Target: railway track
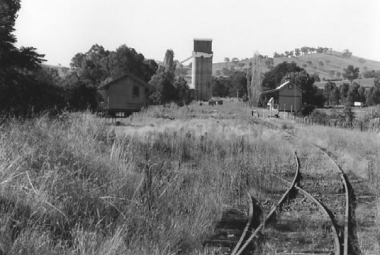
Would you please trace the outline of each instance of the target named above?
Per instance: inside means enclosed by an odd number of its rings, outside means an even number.
[[[239,240],[230,255],[241,255],[251,243],[265,227],[269,223],[273,217],[278,217],[286,200],[290,197],[290,194],[300,194],[305,198],[309,200],[324,216],[330,222],[331,234],[334,241],[334,247],[333,251],[335,255],[360,254],[360,252],[355,246],[354,234],[350,229],[350,225],[354,208],[352,204],[355,198],[353,190],[348,181],[347,177],[343,171],[332,157],[331,153],[327,152],[318,146],[307,141],[307,143],[326,158],[330,163],[333,169],[328,177],[328,182],[323,185],[318,184],[319,178],[315,178],[310,174],[306,173],[301,173],[300,168],[300,159],[295,152],[294,154],[296,165],[293,181],[291,182],[279,176],[272,176],[288,186],[288,188],[279,201],[273,205],[271,210],[263,219],[260,225],[254,228],[251,226],[252,222],[252,202],[250,203],[249,218],[242,234]],[[317,188],[324,187],[323,191],[327,191],[327,195],[322,196],[317,194]],[[263,124],[271,128],[282,130],[275,125],[265,121]],[[294,135],[288,132],[284,131],[289,137],[300,140],[306,141],[302,138]],[[343,224],[336,219],[343,214]],[[249,194],[251,200],[255,201],[251,194]],[[336,185],[340,188],[331,188]],[[326,175],[321,178],[326,180]],[[344,199],[341,197],[344,192]],[[339,175],[339,180],[335,177]]]

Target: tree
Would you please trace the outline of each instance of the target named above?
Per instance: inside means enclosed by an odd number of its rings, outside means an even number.
[[[341,97],[340,96],[340,91],[338,87],[335,87],[331,92],[330,97],[330,101],[332,105],[338,105]]]
[[[221,77],[213,77],[212,82],[212,95],[216,97],[227,97],[229,92],[229,88],[231,87],[229,78]]]
[[[279,85],[283,78],[285,76],[289,73],[294,72],[299,72],[305,70],[300,67],[295,64],[297,63],[291,62],[293,63],[284,62],[279,64],[271,70],[265,73],[262,82],[262,86],[266,89],[273,89],[277,87]]]
[[[347,94],[346,105],[354,105],[354,102],[360,101],[359,89],[359,85],[355,83],[351,84]]]
[[[237,64],[239,61],[240,60],[236,57],[234,57],[234,59],[233,57],[231,61],[235,64]]]
[[[299,48],[295,48],[295,55],[298,56],[300,55],[300,49]]]
[[[226,65],[225,69],[226,68],[227,70],[228,66],[228,62],[230,61],[230,58],[229,57],[225,57],[224,60],[224,61]]]
[[[344,71],[342,75],[343,75],[343,77],[349,80],[352,85],[352,81],[358,78],[359,74],[360,71],[358,67],[355,68],[353,65],[348,65],[348,67],[344,69]]]
[[[37,53],[35,48],[31,47],[24,47],[18,48],[14,45],[17,41],[15,35],[13,34],[17,13],[21,7],[20,0],[2,0],[0,3],[0,112],[7,113],[11,112],[15,115],[24,115],[30,113],[30,111],[39,111],[49,107],[47,103],[51,101],[45,94],[56,89],[38,81],[35,73],[41,68],[44,55]]]
[[[173,50],[170,49],[166,51],[164,61],[164,65],[158,68],[155,75],[153,75],[149,83],[152,87],[153,91],[149,97],[151,103],[156,104],[164,104],[172,102],[175,102],[181,106],[184,102],[189,103],[191,98],[190,97],[190,90],[188,86],[186,81],[181,77],[176,79],[175,74],[175,67],[174,54]]]
[[[309,47],[303,46],[305,47],[301,47],[301,52],[305,55],[307,55],[309,51]]]
[[[318,53],[323,53],[324,52],[324,48],[322,47],[317,46],[319,47],[316,49],[317,54]]]
[[[376,88],[372,88],[372,92],[369,97],[368,104],[369,105],[376,105],[380,104],[380,88],[378,87],[374,87]]]
[[[358,90],[359,97],[359,101],[364,103],[366,101],[365,92],[365,87],[361,86],[360,86]]]
[[[328,105],[332,105],[331,94],[332,96],[332,91],[336,88],[336,84],[330,81],[326,83],[324,87],[323,94]]]
[[[340,92],[341,98],[343,102],[341,103],[346,103],[346,99],[348,95],[349,88],[350,88],[349,84],[345,83],[343,83],[340,87]]]
[[[350,49],[345,49],[343,53],[342,54],[343,57],[346,58],[351,58],[352,54],[353,53],[348,50]]]
[[[232,75],[228,78],[230,78],[230,82],[231,86],[229,90],[229,96],[232,97],[236,96],[238,92],[239,98],[240,98],[244,96],[244,95],[247,96],[247,82],[246,73],[244,72],[236,71],[232,73]]]

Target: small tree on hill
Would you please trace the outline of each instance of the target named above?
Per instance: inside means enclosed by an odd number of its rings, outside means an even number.
[[[360,71],[358,67],[355,68],[353,65],[348,65],[348,67],[344,69],[344,73],[342,74],[344,78],[348,79],[352,85],[352,81],[358,78],[359,74]]]

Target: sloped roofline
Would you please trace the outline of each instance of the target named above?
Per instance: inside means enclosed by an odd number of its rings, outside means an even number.
[[[282,89],[287,85],[290,83],[292,84],[299,90],[303,93],[305,93],[305,91],[303,90],[297,85],[290,81],[287,81],[285,82],[276,88],[271,90],[262,91],[260,94],[266,94],[276,92]]]
[[[109,86],[110,86],[123,79],[127,77],[133,80],[141,85],[146,88],[150,90],[151,89],[148,83],[147,83],[139,78],[133,74],[128,72],[128,73],[125,74],[103,85],[98,88],[101,90],[105,90],[109,88]]]

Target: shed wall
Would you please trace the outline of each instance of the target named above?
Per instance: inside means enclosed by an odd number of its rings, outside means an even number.
[[[128,77],[118,81],[111,85],[110,86],[107,92],[108,100],[108,106],[109,110],[122,110],[126,111],[130,110],[133,111],[137,111],[141,109],[146,103],[145,87],[138,83]],[[133,88],[134,86],[138,87],[138,96],[133,96]]]

